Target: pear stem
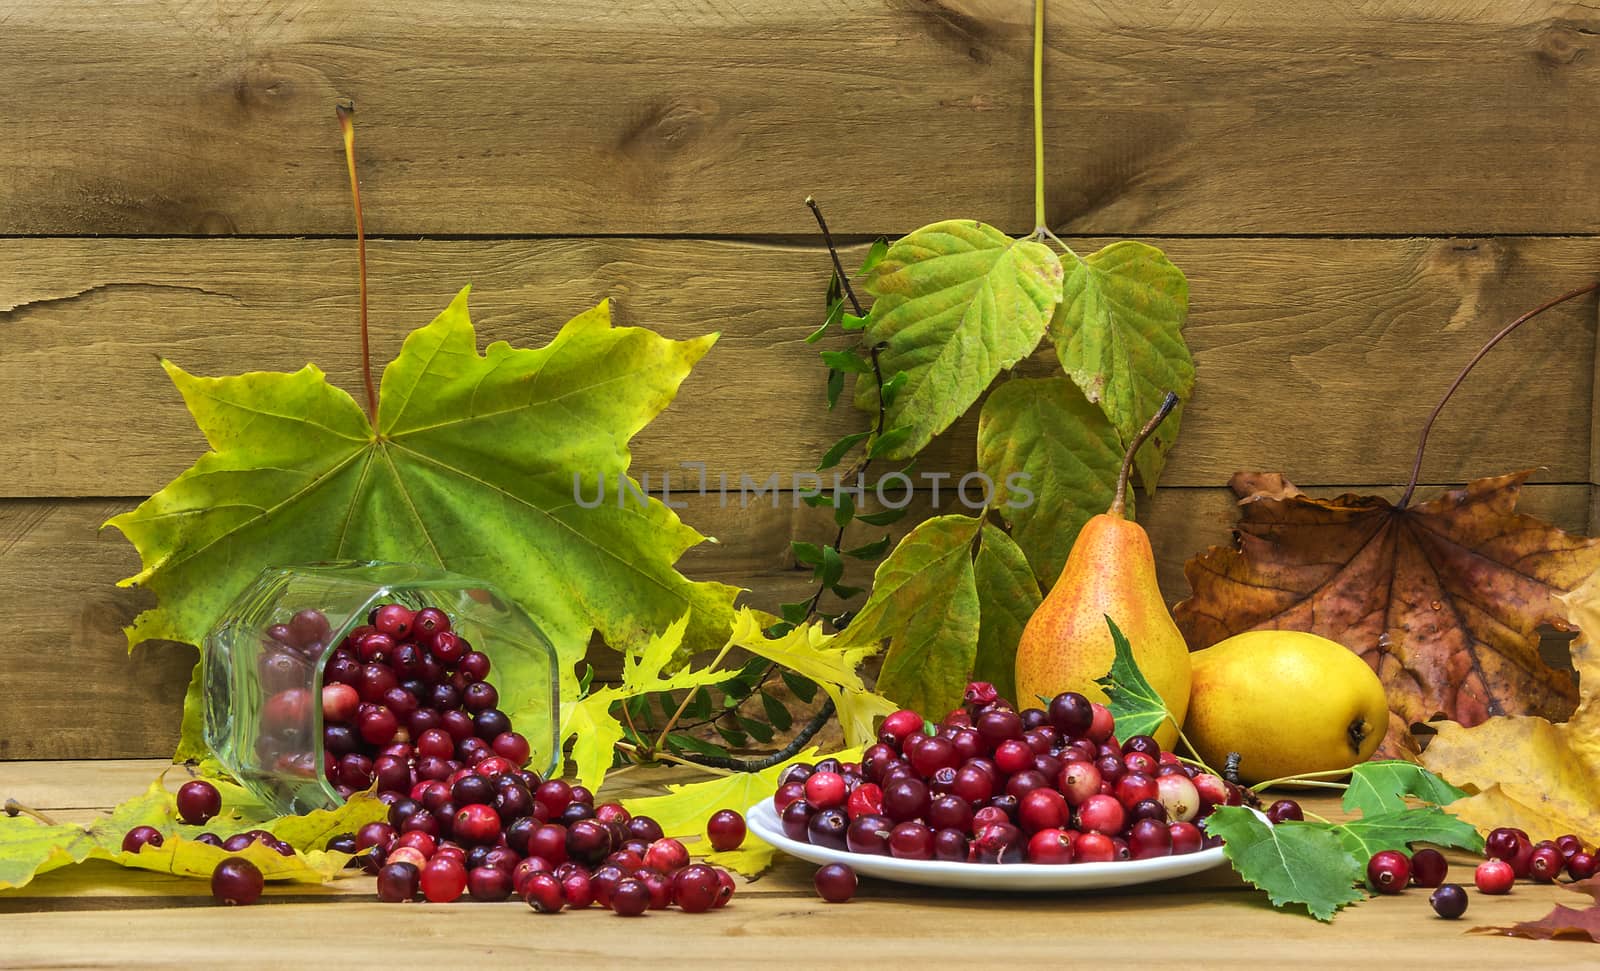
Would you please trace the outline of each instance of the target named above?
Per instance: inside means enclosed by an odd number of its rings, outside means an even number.
[[[1168,391],[1157,411],[1133,439],[1125,454],[1119,474],[1113,501],[1108,513],[1119,518],[1124,516],[1127,486],[1136,452],[1178,404],[1178,397],[1175,392]]]
[[[377,394],[372,373],[368,324],[368,292],[366,250],[362,209],[354,152],[353,104],[336,104],[336,112],[342,132],[344,149],[350,179],[356,227],[359,271],[360,333],[363,371],[369,416],[375,431],[377,427]]]
[[[13,798],[6,798],[4,805],[5,815],[13,818],[19,815],[26,815],[45,825],[59,825],[56,820],[42,812],[29,808]]]

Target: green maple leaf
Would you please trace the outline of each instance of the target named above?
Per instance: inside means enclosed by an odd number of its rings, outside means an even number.
[[[1323,824],[1288,822],[1276,825],[1268,824],[1243,807],[1219,807],[1205,820],[1206,833],[1223,838],[1225,855],[1243,879],[1267,893],[1274,906],[1301,905],[1318,920],[1329,921],[1341,907],[1365,899],[1365,895],[1355,885],[1361,878],[1363,864],[1346,849],[1339,837]]]
[[[1111,618],[1105,616],[1114,645],[1113,666],[1107,674],[1094,680],[1107,694],[1109,708],[1119,732],[1125,737],[1142,734],[1151,735],[1172,717],[1162,697],[1144,676],[1133,654],[1130,643]]]
[[[877,680],[877,691],[900,706],[922,712],[943,713],[958,704],[975,664],[980,627],[980,610],[973,563],[973,547],[983,523],[970,516],[948,515],[927,519],[910,532],[876,570],[871,595],[843,633],[848,642],[877,644],[887,638],[890,643]]]
[[[1402,760],[1383,760],[1363,763],[1353,768],[1349,785],[1342,799],[1342,807],[1348,811],[1359,811],[1365,815],[1398,812],[1407,808],[1406,796],[1411,796],[1436,806],[1444,806],[1467,795],[1464,791],[1453,786],[1422,766]]]
[[[1080,260],[1070,257],[1061,301],[1048,325],[1062,368],[1111,421],[1124,443],[1130,442],[1170,390],[1186,401],[1191,395],[1195,378],[1194,362],[1181,334],[1188,307],[1188,284],[1182,273],[1160,250],[1143,243],[1122,240]],[[1153,490],[1181,423],[1181,404],[1136,455],[1135,463],[1146,489]]]
[[[880,345],[879,366],[885,376],[905,372],[904,383],[887,409],[887,429],[909,431],[884,454],[893,459],[914,455],[969,408],[1002,370],[1011,368],[1036,348],[1062,295],[1062,263],[1053,251],[1038,242],[1012,239],[994,227],[973,220],[949,220],[922,227],[894,243],[866,276],[865,289],[877,298],[865,323],[866,341]],[[857,375],[856,405],[876,412],[877,392],[870,373]]]
[[[672,567],[681,553],[705,539],[657,500],[618,499],[630,460],[627,442],[672,400],[679,385],[716,336],[676,342],[639,328],[612,327],[607,303],[574,318],[543,348],[518,350],[498,341],[479,354],[464,289],[437,319],[409,335],[398,358],[384,369],[376,432],[358,404],[311,365],[298,372],[201,378],[163,361],[212,450],[139,508],[109,520],[139,549],[144,569],[124,582],[153,589],[160,605],[138,617],[128,631],[130,647],[151,638],[198,643],[222,610],[264,566],[333,560],[389,560],[437,565],[496,584],[524,606],[557,647],[564,696],[577,695],[574,669],[595,629],[615,648],[641,646],[648,635],[692,611],[684,648],[691,652],[720,645],[730,624],[734,587],[689,581]],[[192,689],[184,722],[186,751],[200,748]],[[604,483],[607,501],[586,509],[576,498],[592,499]],[[504,683],[515,684],[517,670],[501,670]]]
[[[994,506],[1012,528],[1011,538],[1023,549],[1038,581],[1048,586],[1056,581],[1079,530],[1090,517],[1107,511],[1113,499],[1124,451],[1117,430],[1071,381],[1065,378],[1007,380],[988,396],[980,412],[977,449],[979,467],[995,485]],[[1012,476],[1018,476],[1025,492],[1010,487]],[[1132,494],[1127,497],[1129,517],[1132,513]]]
[[[971,680],[992,682],[1002,698],[1015,699],[1015,657],[1022,630],[1042,600],[1041,591],[1022,549],[1005,533],[993,524],[984,522],[973,566],[979,606],[979,629]]]

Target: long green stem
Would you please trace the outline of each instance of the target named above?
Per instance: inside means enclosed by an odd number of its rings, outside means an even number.
[[[1311,785],[1314,780],[1336,778],[1349,775],[1351,770],[1347,769],[1328,770],[1281,777],[1264,781],[1250,787],[1252,791],[1261,792],[1275,785],[1284,784]],[[1321,787],[1330,788],[1349,788],[1345,783],[1318,783]]]
[[[1035,165],[1035,217],[1036,229],[1046,230],[1043,115],[1042,94],[1042,71],[1043,63],[1045,0],[1035,0],[1035,24],[1033,56],[1034,161]]]

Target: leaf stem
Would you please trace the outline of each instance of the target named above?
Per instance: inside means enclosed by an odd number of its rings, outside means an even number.
[[[378,399],[371,366],[368,321],[368,290],[366,249],[361,199],[354,152],[353,102],[336,104],[336,112],[342,132],[344,149],[351,186],[356,228],[359,272],[360,332],[363,371],[369,416],[375,433],[377,429]]]
[[[1451,397],[1477,363],[1502,340],[1516,330],[1523,324],[1555,306],[1600,289],[1600,281],[1567,292],[1519,316],[1496,334],[1467,362],[1428,417],[1422,429],[1412,471],[1405,491],[1396,505],[1396,509],[1405,509],[1409,503],[1417,486],[1427,441],[1433,424]]]
[[[1123,515],[1125,508],[1127,485],[1136,452],[1178,404],[1178,396],[1174,391],[1168,391],[1157,411],[1137,434],[1127,448],[1119,474],[1113,501],[1108,512],[1112,515],[1119,517]]]
[[[1327,770],[1281,777],[1267,780],[1249,787],[1251,791],[1260,792],[1275,785],[1284,784],[1300,784],[1311,785],[1314,780],[1332,779],[1349,775],[1352,770],[1346,769]],[[1324,787],[1344,789],[1349,787],[1344,783],[1318,783]]]
[[[850,301],[856,316],[864,316],[862,306],[853,291],[849,276],[845,273],[835,246],[820,208],[812,196],[806,196],[805,203],[812,211],[823,237],[842,287]]]
[[[703,769],[717,775],[727,775],[731,773],[722,767],[705,764],[680,757],[668,752],[660,751],[654,751],[646,752],[637,746],[624,742],[617,742],[616,747],[622,750],[639,756],[648,760],[658,760]]]
[[[1047,232],[1045,197],[1042,79],[1044,36],[1045,0],[1035,0],[1035,22],[1032,71],[1033,89],[1035,187],[1035,219],[1036,227]]]
[[[677,723],[698,691],[703,690],[700,686],[685,692],[683,699],[675,711],[660,732],[654,745],[652,751],[663,748],[668,734]],[[731,650],[733,645],[730,641],[719,652],[708,667],[713,670],[717,668]]]
[[[1338,825],[1327,818],[1313,811],[1301,807],[1301,811],[1303,816],[1313,821],[1321,823],[1325,825],[1334,826]]]

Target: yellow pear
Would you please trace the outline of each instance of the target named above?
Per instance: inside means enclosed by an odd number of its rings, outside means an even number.
[[[1220,771],[1230,751],[1240,753],[1240,778],[1252,782],[1347,768],[1371,758],[1388,728],[1388,706],[1381,680],[1362,658],[1338,643],[1308,632],[1261,630],[1238,634],[1192,655],[1193,683],[1184,733],[1203,760]]]
[[[1140,526],[1124,518],[1125,493],[1134,453],[1176,403],[1176,396],[1169,394],[1161,409],[1137,436],[1125,455],[1114,499],[1108,512],[1092,517],[1079,532],[1058,580],[1030,618],[1020,638],[1015,663],[1017,702],[1026,707],[1065,691],[1075,691],[1103,704],[1108,698],[1094,681],[1110,672],[1115,652],[1106,618],[1110,618],[1126,636],[1143,675],[1160,694],[1177,723],[1183,723],[1190,693],[1190,657],[1188,648],[1169,612],[1157,584],[1155,560],[1148,536]],[[1177,727],[1169,721],[1155,735],[1165,750],[1176,742]]]

